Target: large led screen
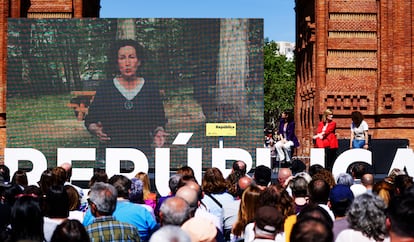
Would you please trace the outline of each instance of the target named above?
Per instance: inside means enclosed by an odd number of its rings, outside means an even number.
[[[220,146],[227,148],[241,148],[251,153],[254,159],[256,148],[263,147],[263,19],[145,19],[8,19],[7,111],[7,148],[34,148],[44,153],[50,167],[56,164],[56,153],[58,148],[96,148],[96,163],[105,162],[105,148],[135,148],[140,150],[148,157],[150,168],[154,167],[154,152],[157,147],[170,148],[170,161],[172,169],[187,164],[188,148],[202,148],[202,160],[204,168],[211,166],[211,150]],[[236,136],[206,136],[207,123],[237,124]],[[192,133],[191,138],[184,144],[178,145],[172,144],[178,133]]]

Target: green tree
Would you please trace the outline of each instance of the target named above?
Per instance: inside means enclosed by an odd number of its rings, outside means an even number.
[[[288,61],[286,57],[278,54],[279,47],[276,42],[265,39],[264,48],[264,111],[266,124],[275,127],[277,118],[283,110],[293,109],[295,96],[295,61]]]

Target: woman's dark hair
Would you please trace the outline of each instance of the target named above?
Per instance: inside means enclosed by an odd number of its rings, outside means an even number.
[[[88,187],[91,188],[95,182],[101,182],[108,183],[108,176],[105,170],[103,169],[97,169],[94,171],[94,175],[91,178],[89,182]]]
[[[43,194],[45,195],[49,189],[52,185],[53,181],[52,180],[52,170],[49,168],[45,170],[42,173],[39,181],[38,184]]]
[[[129,199],[129,191],[131,187],[131,180],[125,176],[121,175],[113,175],[109,180],[109,184],[113,185],[117,191],[118,195],[118,197],[123,197],[121,198]]]
[[[138,71],[140,71],[146,59],[147,54],[143,46],[138,43],[137,41],[129,39],[123,39],[121,40],[117,40],[113,42],[108,54],[108,67],[107,67],[111,76],[114,77],[118,74],[119,74],[118,63],[118,52],[120,48],[127,46],[131,46],[136,50],[137,58],[141,61],[141,65]]]
[[[25,187],[28,185],[28,179],[25,171],[21,170],[17,170],[14,174],[12,178],[12,179],[11,183],[19,185]]]
[[[290,110],[286,110],[282,113],[285,113],[286,117],[287,115],[286,119],[287,123],[292,122],[294,121],[294,117],[292,112]]]
[[[45,202],[45,216],[52,218],[67,218],[69,215],[69,198],[66,191],[63,186],[52,186],[49,190],[46,195]]]
[[[309,204],[301,210],[297,217],[297,222],[311,218],[318,219],[322,221],[331,229],[333,228],[333,223],[332,219],[326,210],[318,205],[319,204],[311,204],[313,203]]]
[[[64,221],[59,225],[57,226],[51,238],[51,242],[89,242],[90,240],[88,233],[86,231],[85,227],[77,220],[71,219],[69,219]]]
[[[66,173],[65,169],[61,167],[55,167],[51,169],[52,177],[52,185],[57,186],[63,186],[66,181],[67,176]]]
[[[225,192],[227,189],[227,184],[221,172],[218,168],[214,167],[212,168],[208,168],[205,172],[204,176],[202,180],[202,188],[205,193],[210,194],[216,194]]]
[[[2,164],[0,164],[0,175],[3,179],[3,182],[10,182],[10,170],[6,165]]]
[[[24,240],[39,241],[44,241],[43,223],[43,216],[39,204],[38,199],[32,196],[28,195],[24,195],[17,199],[12,209],[11,218],[11,227],[12,231],[11,233],[12,241]]]
[[[65,185],[64,188],[68,196],[68,205],[69,211],[75,211],[79,209],[81,204],[80,201],[80,197],[78,191],[71,185]]]
[[[357,111],[353,111],[351,114],[351,118],[353,122],[353,124],[357,127],[359,127],[364,118],[361,112]]]

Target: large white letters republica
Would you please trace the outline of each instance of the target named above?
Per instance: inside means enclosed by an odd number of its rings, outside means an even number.
[[[133,177],[139,172],[143,172],[148,173],[148,160],[144,153],[138,149],[130,148],[106,148],[106,170],[108,177],[112,177],[112,176],[117,174],[121,174],[120,165],[121,161],[130,161],[134,164],[134,168],[131,172],[127,173],[121,173],[129,178]]]
[[[59,166],[64,163],[68,163],[72,164],[72,161],[80,160],[84,161],[88,160],[89,161],[94,161],[96,158],[96,153],[95,148],[58,148],[57,153],[57,166]],[[90,179],[93,175],[93,168],[72,168],[72,175],[71,179],[76,181],[81,180],[90,180]]]
[[[366,163],[370,165],[372,165],[372,155],[371,151],[364,149],[352,149],[344,152],[339,156],[337,158],[334,164],[332,169],[332,173],[336,179],[340,173],[344,173],[351,164],[355,162],[359,162],[361,161]]]
[[[212,167],[216,167],[220,169],[223,174],[224,177],[226,177],[230,174],[231,170],[232,169],[226,169],[226,160],[241,160],[245,162],[246,164],[246,170],[249,171],[252,167],[252,158],[250,154],[245,150],[238,148],[213,148],[212,151]]]
[[[33,169],[27,173],[29,184],[36,184],[40,177],[43,171],[47,169],[47,161],[44,155],[40,151],[30,148],[5,148],[5,163],[9,168],[12,175],[18,170],[19,161],[30,161],[33,165]],[[115,174],[121,174],[120,169],[120,163],[124,160],[130,161],[134,164],[134,168],[132,172],[122,174],[130,178],[134,177],[135,174],[141,171],[148,173],[148,160],[144,153],[139,150],[131,148],[108,148],[106,151],[106,171],[110,177]],[[228,175],[231,169],[226,169],[226,161],[231,160],[241,160],[245,162],[248,172],[252,167],[252,157],[248,151],[238,148],[212,148],[212,166],[220,169],[225,177]],[[155,180],[156,188],[163,197],[169,193],[168,181],[170,176],[170,148],[155,148]],[[359,161],[372,164],[372,155],[371,151],[360,149],[353,149],[344,152],[338,157],[333,166],[333,173],[335,177],[346,170],[351,163]],[[96,148],[59,148],[57,151],[57,165],[67,162],[77,161],[95,160]],[[405,167],[410,175],[414,175],[414,154],[412,149],[400,148],[397,151],[390,169],[397,168],[404,169]],[[202,181],[202,148],[188,148],[187,165],[193,168],[197,180]],[[256,166],[261,165],[271,167],[270,160],[270,149],[266,148],[256,148]],[[73,168],[72,180],[89,180],[93,173],[93,168]],[[311,149],[311,157],[310,164],[320,164],[324,167],[324,149]]]

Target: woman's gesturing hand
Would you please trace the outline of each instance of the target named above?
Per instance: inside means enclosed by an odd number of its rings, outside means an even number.
[[[97,122],[99,123],[92,123],[88,126],[88,130],[100,140],[98,141],[104,142],[109,141],[111,139],[107,134],[103,132],[103,126],[101,122]]]

